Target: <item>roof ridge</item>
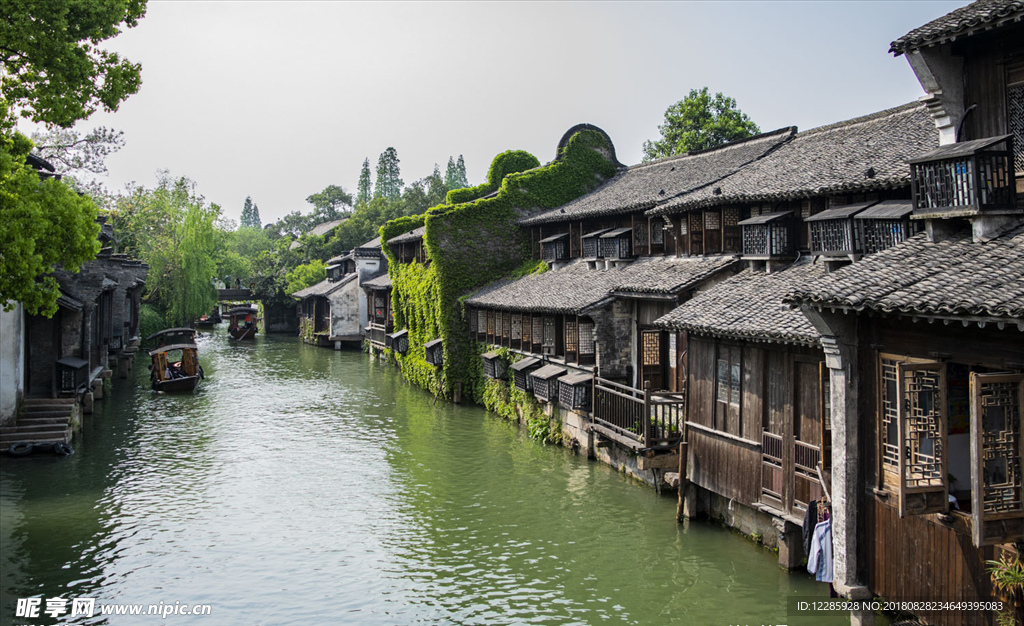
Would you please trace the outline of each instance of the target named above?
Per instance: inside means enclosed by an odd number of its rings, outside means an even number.
[[[671,163],[682,160],[686,158],[717,151],[721,151],[754,141],[769,138],[786,133],[795,134],[799,131],[796,126],[787,126],[771,131],[736,140],[717,146],[700,150],[692,151],[655,160],[626,167],[626,171],[630,171]]]
[[[919,109],[924,110],[927,106],[918,101],[912,101],[904,104],[879,111],[869,114],[813,128],[800,132],[797,136],[801,137],[813,134],[821,133],[841,128],[845,128],[890,117],[909,112]]]

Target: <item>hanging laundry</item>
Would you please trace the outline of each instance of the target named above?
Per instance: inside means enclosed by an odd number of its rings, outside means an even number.
[[[817,524],[814,528],[808,560],[807,569],[809,573],[815,574],[816,581],[832,583],[833,579],[833,562],[831,532],[831,520],[827,519]]]

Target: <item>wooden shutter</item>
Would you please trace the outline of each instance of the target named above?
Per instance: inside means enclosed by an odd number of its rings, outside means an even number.
[[[912,515],[944,512],[948,511],[947,446],[948,429],[946,422],[945,365],[941,363],[897,363],[898,394],[899,492],[899,514],[901,518]]]
[[[973,535],[973,544],[979,546],[1006,543],[1024,540],[1024,486],[1022,482],[1022,462],[1024,439],[1022,435],[1022,402],[1024,398],[1024,374],[981,374],[972,372],[970,376],[971,408],[971,468]]]

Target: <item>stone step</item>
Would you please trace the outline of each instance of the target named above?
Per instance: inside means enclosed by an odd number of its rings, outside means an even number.
[[[33,432],[4,433],[0,433],[0,448],[5,449],[13,443],[25,441],[26,442],[43,442],[52,441],[69,442],[71,433],[69,429]]]
[[[65,415],[65,416],[44,417],[38,416],[23,416],[17,419],[14,423],[14,425],[27,425],[50,424],[56,424],[61,425],[69,423],[69,416]]]
[[[68,427],[68,422],[55,424],[51,423],[47,424],[27,424],[23,422],[17,422],[17,426],[4,426],[0,427],[0,434],[8,434],[22,432],[38,432],[42,430],[56,430]]]
[[[25,398],[22,402],[23,406],[54,405],[71,405],[76,402],[76,398],[72,397],[60,397],[58,398]]]
[[[72,412],[72,408],[68,407],[66,408],[60,408],[23,410],[19,419],[30,418],[67,418],[71,416]]]

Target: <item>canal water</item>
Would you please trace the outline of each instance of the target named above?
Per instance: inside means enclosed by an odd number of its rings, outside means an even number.
[[[450,405],[404,383],[394,367],[370,361],[364,354],[303,346],[295,338],[259,337],[255,343],[233,344],[222,330],[200,338],[200,359],[208,376],[193,395],[159,395],[149,390],[146,364],[139,361],[130,380],[114,380],[115,390],[87,417],[71,458],[5,458],[0,465],[0,624],[75,623],[102,624],[687,624],[844,624],[849,617],[787,616],[787,596],[828,598],[827,585],[778,570],[774,553],[708,522],[676,523],[674,497],[661,496],[608,467],[528,439],[521,429],[475,407]],[[93,598],[97,604],[210,605],[210,616],[132,616],[15,618],[18,598],[54,598]]]

